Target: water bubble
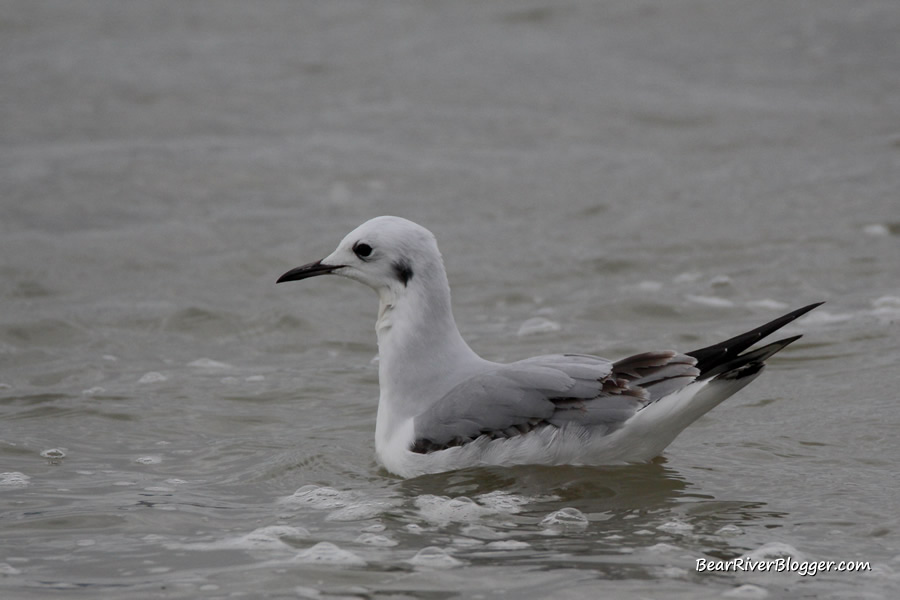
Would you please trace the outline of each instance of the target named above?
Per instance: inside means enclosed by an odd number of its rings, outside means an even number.
[[[30,476],[28,476],[20,472],[5,472],[0,474],[0,486],[19,487],[24,487],[29,485]]]
[[[467,536],[473,538],[487,540],[496,540],[506,538],[505,534],[487,526],[477,524],[465,525],[461,530],[462,533]]]
[[[647,547],[646,551],[653,554],[660,554],[676,552],[682,550],[676,546],[669,544],[663,543],[659,543],[652,546]]]
[[[370,500],[350,504],[334,511],[326,517],[326,521],[356,521],[370,519],[376,517],[398,503],[384,500]]]
[[[734,525],[730,524],[722,527],[716,531],[716,535],[725,536],[731,536],[740,535],[743,533],[741,529]]]
[[[685,297],[688,301],[708,307],[719,308],[729,308],[734,306],[734,303],[730,300],[723,298],[712,296],[707,296],[688,294]]]
[[[769,595],[768,591],[762,587],[750,584],[745,584],[727,591],[722,594],[723,597],[730,598],[736,598],[752,600],[761,600],[767,598]]]
[[[208,369],[233,369],[232,365],[214,360],[209,358],[201,358],[188,363],[189,367]]]
[[[566,507],[551,513],[544,517],[540,523],[542,527],[555,530],[564,529],[582,529],[588,527],[588,518],[579,510],[572,507]]]
[[[789,304],[772,299],[767,298],[759,300],[749,301],[746,303],[747,307],[769,310],[788,310]]]
[[[757,561],[765,559],[770,559],[783,557],[787,557],[799,560],[804,560],[804,555],[795,548],[787,544],[780,542],[770,542],[745,555],[746,558]]]
[[[288,545],[282,539],[286,537],[303,538],[309,536],[309,531],[303,528],[288,526],[280,526],[276,525],[259,528],[241,537],[230,540],[229,547],[248,549],[267,549],[281,548]]]
[[[690,524],[679,520],[672,520],[657,526],[658,530],[673,534],[684,535],[691,533],[694,527]]]
[[[327,564],[339,566],[365,566],[366,562],[360,557],[352,552],[345,550],[330,542],[320,542],[310,548],[301,552],[296,555],[295,560],[304,563],[310,563]]]
[[[148,372],[141,377],[138,381],[139,384],[149,384],[162,382],[167,381],[167,377],[161,373],[157,372]]]
[[[12,566],[7,563],[0,563],[0,576],[7,576],[18,575],[22,573],[21,570]]]
[[[455,568],[463,565],[463,562],[453,557],[445,550],[439,547],[434,546],[430,546],[422,549],[412,558],[408,562],[415,566],[436,569],[444,569]]]
[[[473,522],[491,511],[479,505],[473,500],[464,496],[457,497],[452,499],[444,496],[422,495],[415,500],[415,504],[420,510],[424,518],[434,523],[443,524],[453,522]]]
[[[389,547],[396,546],[398,542],[385,536],[374,533],[361,533],[354,541],[357,543],[381,547]]]
[[[529,500],[523,496],[517,495],[502,491],[496,491],[484,494],[475,497],[478,502],[487,508],[497,512],[515,514],[521,512],[523,506],[527,505]]]
[[[526,336],[560,331],[561,327],[560,324],[544,317],[534,317],[523,322],[517,332],[517,336],[521,337]]]
[[[518,540],[500,540],[489,542],[485,547],[494,550],[523,550],[531,547],[530,543]]]
[[[50,448],[52,449],[43,450],[40,454],[41,457],[47,458],[53,460],[59,460],[65,458],[67,449],[63,448]]]
[[[673,277],[673,282],[677,284],[683,284],[692,283],[697,281],[703,276],[701,272],[692,271],[690,272],[684,272],[677,275]]]
[[[350,492],[346,492],[325,486],[307,485],[300,488],[290,496],[281,499],[280,502],[284,504],[303,506],[323,510],[331,510],[345,507],[353,499],[354,495]]]
[[[887,236],[891,233],[888,227],[882,224],[871,224],[863,227],[863,232],[867,235],[875,237]]]

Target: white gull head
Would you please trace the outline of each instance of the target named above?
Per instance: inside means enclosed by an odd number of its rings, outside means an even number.
[[[367,221],[348,234],[331,254],[320,260],[290,270],[278,279],[278,283],[328,274],[339,275],[362,283],[377,291],[379,307],[376,329],[378,339],[380,399],[376,427],[376,450],[383,463],[391,462],[388,454],[400,451],[400,431],[412,428],[412,419],[441,398],[474,371],[480,371],[491,364],[477,356],[461,337],[452,314],[449,285],[443,261],[434,236],[429,230],[409,220],[392,216],[380,216]]]
[[[642,353],[616,361],[582,354],[558,354],[534,357],[509,364],[492,363],[477,356],[461,337],[452,315],[449,284],[435,238],[428,230],[406,219],[384,216],[367,221],[345,237],[334,252],[323,259],[288,271],[278,279],[278,283],[331,274],[358,281],[376,290],[380,302],[376,328],[379,350],[379,401],[375,435],[377,459],[390,471],[405,477],[478,465],[547,464],[616,464],[647,461],[659,455],[684,428],[760,375],[766,359],[801,336],[794,336],[745,352],[757,341],[819,305],[806,306],[729,340],[687,353],[663,349]]]

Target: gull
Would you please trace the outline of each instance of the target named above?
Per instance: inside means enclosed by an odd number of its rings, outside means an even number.
[[[332,274],[358,281],[376,290],[379,302],[376,330],[378,344],[380,393],[375,428],[375,445],[378,462],[390,472],[405,478],[475,466],[498,465],[605,465],[646,462],[656,457],[690,424],[759,376],[767,359],[802,336],[796,335],[748,351],[753,344],[822,303],[808,305],[734,338],[690,352],[657,349],[613,361],[592,355],[573,353],[544,355],[505,364],[488,361],[476,354],[463,339],[452,315],[449,283],[435,237],[428,229],[400,217],[382,216],[367,221],[346,236],[330,256],[285,272],[276,283]]]

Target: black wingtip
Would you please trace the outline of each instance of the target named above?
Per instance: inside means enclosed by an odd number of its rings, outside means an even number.
[[[796,335],[779,340],[737,356],[725,362],[721,362],[709,368],[700,374],[699,379],[708,379],[722,375],[725,379],[740,379],[759,372],[765,364],[766,360],[803,336]]]
[[[817,302],[795,310],[752,330],[719,343],[686,353],[698,360],[696,366],[700,371],[700,379],[706,378],[723,372],[722,368],[738,358],[740,353],[751,347],[755,343],[819,306],[825,302]],[[801,336],[795,336],[774,351],[776,352]],[[776,342],[766,348],[780,344],[782,342]]]

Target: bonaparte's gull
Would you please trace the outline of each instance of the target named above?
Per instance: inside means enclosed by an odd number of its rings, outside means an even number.
[[[432,232],[408,220],[384,215],[366,222],[347,235],[329,257],[290,270],[278,279],[278,283],[328,274],[340,275],[363,283],[377,291],[379,303],[376,331],[378,340],[380,397],[376,420],[375,441],[377,457],[388,471],[406,477],[481,465],[602,465],[645,462],[659,455],[685,427],[759,376],[765,360],[801,336],[792,336],[746,352],[751,345],[822,303],[808,305],[734,338],[689,353],[666,350],[646,352],[615,361],[584,354],[544,355],[507,364],[490,362],[479,357],[460,336],[451,311],[450,290],[442,258]]]

